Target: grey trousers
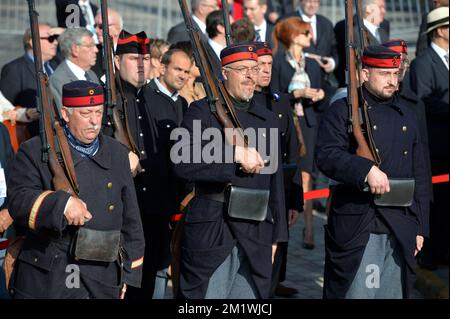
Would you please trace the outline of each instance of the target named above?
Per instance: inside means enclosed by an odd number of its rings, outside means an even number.
[[[211,277],[209,281],[208,287],[206,292],[205,299],[257,299],[259,294],[258,294],[256,286],[252,278],[249,263],[243,249],[238,245],[233,248],[230,254],[216,270]]]
[[[400,253],[397,241],[392,235],[382,234],[374,234],[372,233],[366,246],[361,262],[356,275],[346,295],[346,299],[401,299],[403,296],[405,264],[404,258]]]

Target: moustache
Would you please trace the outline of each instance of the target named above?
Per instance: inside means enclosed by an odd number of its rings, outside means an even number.
[[[97,125],[94,125],[87,127],[86,130],[98,130],[99,126]]]
[[[244,85],[255,85],[256,83],[256,82],[252,80],[247,80],[249,81],[245,81],[240,84]]]

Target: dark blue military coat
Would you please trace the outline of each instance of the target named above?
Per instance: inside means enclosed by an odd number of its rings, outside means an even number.
[[[185,217],[184,231],[182,241],[180,288],[182,294],[188,298],[203,298],[206,292],[209,278],[230,253],[237,242],[242,246],[249,260],[252,275],[261,298],[267,298],[269,294],[272,268],[271,259],[271,245],[275,242],[287,241],[287,230],[283,184],[282,168],[280,164],[274,174],[256,174],[250,175],[242,172],[235,163],[216,163],[206,164],[203,160],[198,163],[181,163],[175,165],[175,170],[178,175],[202,187],[211,190],[222,190],[228,182],[238,186],[250,188],[270,190],[269,208],[267,214],[267,218],[261,222],[248,222],[241,220],[229,218],[226,214],[224,203],[217,201],[196,197],[189,203]],[[267,136],[262,135],[266,140],[266,146],[269,142],[269,128],[279,128],[279,123],[275,115],[263,106],[258,105],[252,100],[248,111],[237,110],[237,114],[241,123],[244,128],[266,128]],[[192,103],[185,115],[182,126],[188,130],[192,138],[194,127],[193,120],[201,120],[201,130],[212,127],[222,130],[222,126],[210,111],[208,102],[204,99],[199,101]],[[208,140],[203,140],[201,145],[193,145],[193,138],[188,146],[191,151],[208,143]],[[278,163],[281,163],[281,157],[278,151]]]
[[[337,100],[326,112],[320,124],[316,149],[316,162],[319,168],[327,176],[341,183],[333,188],[328,223],[325,227],[326,255],[325,268],[324,298],[343,298],[347,291],[357,271],[377,213],[400,243],[401,251],[406,261],[407,267],[406,286],[411,288],[415,265],[414,254],[417,235],[428,236],[428,223],[430,190],[427,171],[417,122],[414,112],[398,100],[397,96],[387,103],[383,103],[371,95],[364,88],[364,94],[369,104],[369,111],[375,143],[381,159],[380,169],[387,174],[388,178],[414,178],[416,182],[413,204],[409,207],[375,207],[372,194],[362,191],[365,185],[365,179],[374,162],[355,155],[356,145],[354,138],[347,133],[348,113],[346,99]],[[403,293],[408,297],[409,289]]]
[[[275,93],[267,88],[260,92],[255,92],[254,99],[258,105],[265,105],[267,109],[274,112],[280,123],[280,148],[282,156],[282,160],[284,167],[284,177],[286,196],[286,203],[288,208],[297,210],[302,212],[304,203],[303,198],[302,179],[299,165],[300,157],[300,148],[296,130],[294,125],[293,110],[290,103],[288,94],[284,93]]]
[[[144,238],[135,191],[129,165],[128,152],[125,147],[118,142],[106,136],[100,135],[100,148],[92,159],[83,158],[80,154],[72,149],[72,155],[80,190],[79,196],[86,204],[93,217],[84,227],[99,230],[121,230],[121,242],[124,252],[124,266],[122,278],[118,262],[91,262],[74,260],[71,250],[71,240],[76,227],[68,225],[63,214],[70,195],[63,191],[53,191],[52,175],[47,164],[41,161],[41,140],[36,137],[22,144],[11,169],[11,173],[8,185],[9,210],[15,222],[28,228],[24,245],[16,263],[10,286],[13,296],[17,298],[118,298],[121,283],[139,287],[144,253]],[[67,288],[67,278],[75,270],[67,265],[75,265],[80,271],[80,288]]]

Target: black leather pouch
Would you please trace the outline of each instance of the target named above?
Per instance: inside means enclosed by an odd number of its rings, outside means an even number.
[[[227,206],[228,215],[231,217],[256,221],[262,221],[266,218],[268,207],[270,190],[262,190],[240,187],[229,185],[226,190]]]
[[[108,262],[113,262],[117,260],[119,254],[120,242],[120,231],[118,230],[104,231],[91,229],[83,227],[80,227],[77,233],[76,237],[74,253],[75,259],[80,260]]]
[[[374,200],[375,205],[380,206],[391,206],[406,207],[411,206],[414,196],[415,184],[415,180],[411,178],[396,178],[394,179],[389,179],[390,188],[390,192],[385,193],[382,195],[375,195]]]

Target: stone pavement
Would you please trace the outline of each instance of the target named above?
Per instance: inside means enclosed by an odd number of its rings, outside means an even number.
[[[292,298],[303,299],[322,299],[323,277],[323,273],[325,254],[323,230],[323,226],[326,222],[326,214],[318,213],[314,212],[314,238],[315,248],[312,250],[307,250],[302,247],[302,232],[304,225],[302,213],[297,223],[290,228],[290,238],[288,252],[288,261],[286,279],[283,283],[286,286],[295,288],[300,292]]]

